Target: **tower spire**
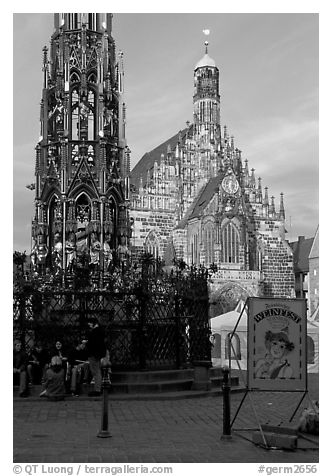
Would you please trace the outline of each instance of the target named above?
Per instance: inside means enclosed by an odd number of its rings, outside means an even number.
[[[284,220],[285,218],[285,211],[283,197],[284,195],[281,191],[280,196],[280,205],[279,214],[280,218]]]
[[[41,136],[36,153],[36,214],[42,221],[42,227],[33,227],[32,236],[35,242],[46,245],[50,269],[58,273],[60,269],[72,274],[74,250],[70,255],[65,253],[66,241],[77,252],[77,264],[82,257],[82,243],[89,247],[97,240],[102,248],[106,241],[115,252],[121,243],[128,246],[129,232],[124,238],[118,211],[123,209],[128,196],[127,172],[130,151],[126,149],[125,130],[125,111],[122,97],[123,87],[123,65],[121,52],[118,69],[114,42],[111,32],[111,13],[55,13],[55,30],[52,35],[50,51],[44,46],[42,67],[43,79],[41,110]],[[107,209],[115,216],[111,236],[105,235],[103,224],[109,221]],[[56,243],[62,243],[61,255],[55,259]],[[103,257],[99,255],[98,262],[99,270],[104,270]],[[35,270],[44,275],[46,262]],[[44,196],[42,206],[38,201]]]

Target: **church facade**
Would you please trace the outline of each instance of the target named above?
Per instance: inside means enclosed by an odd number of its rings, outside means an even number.
[[[129,206],[129,182],[130,160],[125,135],[125,105],[123,99],[123,67],[122,54],[116,55],[114,41],[112,37],[112,13],[54,13],[54,32],[51,38],[50,52],[45,46],[43,53],[43,84],[40,114],[40,138],[36,147],[35,186],[35,214],[32,224],[32,236],[34,243],[31,257],[35,272],[44,273],[48,268],[56,273],[62,271],[71,272],[75,264],[84,257],[94,269],[106,271],[115,257],[123,259],[128,250],[130,230],[128,210]]]
[[[212,267],[210,287],[212,307],[212,315],[233,309],[239,300],[251,296],[294,297],[294,279],[292,251],[285,238],[285,209],[282,192],[278,204],[273,196],[269,197],[268,188],[263,189],[261,177],[256,178],[254,169],[249,169],[248,161],[242,159],[242,151],[235,146],[234,137],[230,136],[225,126],[220,128],[219,70],[214,61],[208,54],[208,45],[206,41],[204,57],[194,67],[193,122],[152,151],[143,156],[131,173],[131,216],[134,222],[132,241],[133,254],[146,251],[170,264],[175,259],[184,260],[187,265]]]

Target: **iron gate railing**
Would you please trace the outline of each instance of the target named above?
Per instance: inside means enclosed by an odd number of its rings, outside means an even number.
[[[131,280],[127,278],[126,285],[114,287],[110,289],[66,289],[62,286],[48,286],[41,290],[32,282],[26,282],[14,292],[14,339],[20,339],[27,349],[38,339],[46,349],[52,349],[57,340],[62,341],[64,348],[69,350],[74,348],[76,341],[87,335],[87,321],[89,317],[97,317],[105,330],[107,346],[110,352],[113,368],[130,370],[178,368],[189,365],[193,360],[210,360],[210,332],[208,318],[208,303],[207,272],[202,269],[193,269],[186,272],[177,272],[168,274],[143,272],[138,279],[136,273]]]

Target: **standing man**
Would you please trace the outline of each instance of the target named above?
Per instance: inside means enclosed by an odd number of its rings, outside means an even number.
[[[101,328],[97,319],[92,317],[88,319],[88,324],[90,331],[88,337],[87,350],[90,369],[94,379],[94,390],[88,393],[89,396],[101,396],[101,385],[102,381],[101,366],[100,360],[104,357],[106,357],[107,352],[105,342],[105,335],[103,329]]]

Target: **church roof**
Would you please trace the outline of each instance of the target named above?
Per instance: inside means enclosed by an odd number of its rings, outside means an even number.
[[[307,239],[300,235],[298,241],[289,243],[293,251],[293,255],[294,269],[295,273],[302,272],[309,272],[309,255],[313,244],[314,238],[309,238]]]
[[[315,234],[312,246],[310,251],[309,258],[309,259],[318,258],[319,256],[319,227],[318,227]]]
[[[199,61],[196,65],[195,68],[196,69],[202,67],[208,66],[212,67],[216,67],[216,64],[214,60],[206,53]]]
[[[197,197],[188,209],[187,212],[181,221],[178,223],[177,228],[184,228],[189,220],[195,218],[200,217],[201,213],[209,203],[213,197],[217,190],[218,186],[220,182],[220,176],[217,176],[210,179],[205,186],[202,187],[199,192]]]
[[[210,179],[205,186],[202,187],[202,189],[197,198],[194,202],[193,210],[188,219],[197,218],[209,203],[213,197],[219,184],[220,180],[220,176],[217,176]]]
[[[175,135],[168,139],[164,142],[151,151],[144,154],[142,158],[140,159],[131,172],[130,179],[131,177],[131,183],[137,187],[139,186],[140,177],[142,176],[144,185],[146,181],[147,171],[153,168],[155,162],[160,163],[161,155],[163,153],[166,159],[167,155],[167,149],[170,144],[171,150],[174,150],[179,139],[179,133],[183,137],[189,129],[187,127],[181,131],[176,133]]]

